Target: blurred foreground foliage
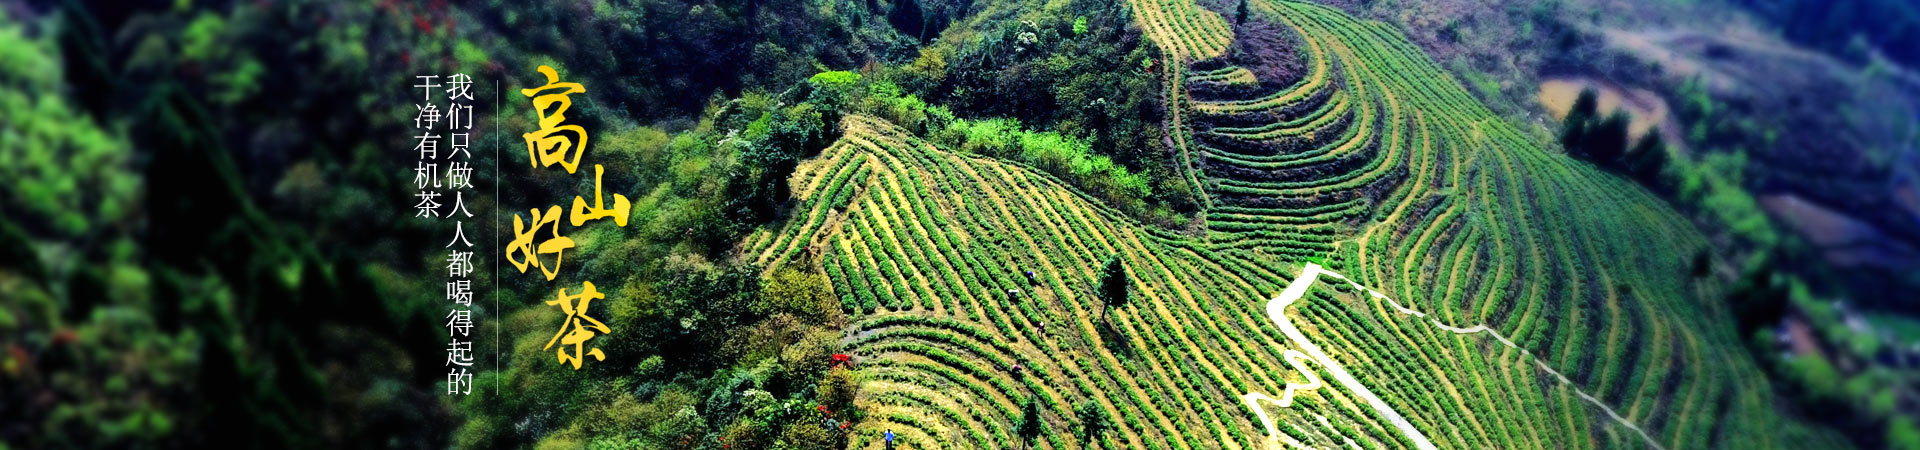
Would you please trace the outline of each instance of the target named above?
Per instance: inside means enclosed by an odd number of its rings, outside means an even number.
[[[852,380],[825,365],[837,345],[837,309],[804,304],[826,285],[817,274],[768,274],[729,262],[724,251],[739,235],[775,216],[792,165],[832,139],[833,108],[754,94],[733,101],[715,100],[799,83],[825,63],[848,67],[875,56],[837,43],[870,42],[879,50],[908,40],[857,12],[823,4],[627,2],[547,9],[490,4],[461,9],[438,2],[155,2],[37,5],[0,19],[0,174],[10,181],[0,191],[0,348],[0,446],[67,448],[281,447],[310,448],[518,447],[575,441],[615,447],[710,446],[717,436],[784,440],[811,449],[837,445],[825,426],[789,429],[783,421],[735,421],[734,416],[778,418],[764,404],[744,415],[709,396],[749,384],[786,402],[828,403],[850,412]],[[621,285],[605,308],[626,332],[608,344],[616,358],[590,371],[558,370],[537,342],[476,381],[476,394],[457,403],[440,393],[442,336],[438,241],[449,231],[410,216],[407,181],[407,87],[413,75],[464,73],[512,87],[529,75],[506,69],[552,63],[596,89],[580,113],[604,141],[590,158],[615,168],[611,190],[638,194],[638,227],[580,230],[593,253],[578,275]],[[577,181],[523,171],[483,182],[466,203],[484,218],[499,204],[583,192]],[[553,320],[537,302],[547,288],[513,280],[503,312],[476,301],[476,313],[519,337],[551,335]],[[525,129],[532,114],[507,106],[504,130]],[[476,150],[474,165],[514,167]],[[492,198],[488,183],[510,185],[507,202]],[[495,233],[491,223],[466,227],[470,237]],[[503,381],[525,387],[506,396],[493,389]],[[662,128],[634,126],[638,120],[669,120]],[[475,282],[495,285],[484,268]]]
[[[303,11],[237,7],[159,12],[173,21],[113,8],[108,27],[84,5],[71,3],[0,22],[0,46],[6,54],[0,170],[13,181],[0,188],[0,247],[10,256],[0,269],[0,344],[5,348],[0,437],[27,448],[428,446],[444,440],[431,425],[450,416],[423,388],[430,384],[411,362],[430,359],[434,349],[396,343],[432,341],[431,313],[382,281],[392,263],[343,243],[394,245],[411,232],[372,206],[370,192],[392,186],[373,168],[382,162],[357,135],[370,128],[359,96],[339,94],[363,86],[268,83],[268,75],[297,80],[297,68],[321,68],[329,50],[313,47]],[[318,167],[328,175],[304,182],[347,184],[322,196],[295,188]]]

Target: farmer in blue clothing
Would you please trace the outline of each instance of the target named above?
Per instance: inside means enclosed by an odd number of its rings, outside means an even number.
[[[889,450],[893,448],[894,433],[889,429],[884,432],[885,447]]]

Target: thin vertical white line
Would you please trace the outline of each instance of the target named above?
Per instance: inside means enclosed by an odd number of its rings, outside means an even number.
[[[495,184],[496,190],[494,214],[495,218],[495,228],[494,232],[496,239],[495,251],[496,255],[496,263],[494,269],[494,281],[496,285],[494,296],[496,304],[495,313],[497,318],[504,317],[504,312],[500,306],[500,290],[501,282],[498,277],[501,254],[498,250],[500,246],[500,228],[501,224],[499,207],[501,203],[500,196],[500,186],[502,182],[500,174],[500,136],[498,128],[501,124],[501,101],[500,80],[496,78],[496,119],[493,130],[496,154],[495,163]],[[496,319],[496,396],[500,393],[500,380],[502,376],[501,336],[501,330],[503,323]]]

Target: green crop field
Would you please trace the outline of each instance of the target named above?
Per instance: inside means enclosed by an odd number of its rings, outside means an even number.
[[[1288,52],[1306,61],[1296,80],[1268,80],[1221,60],[1236,38],[1223,17],[1185,0],[1133,0],[1127,4],[1136,23],[1169,60],[1152,67],[1167,87],[1169,143],[1203,205],[1204,233],[1190,235],[1143,225],[1033,167],[941,148],[875,116],[848,116],[843,137],[789,179],[798,205],[787,219],[747,238],[740,251],[767,270],[816,261],[851,319],[842,341],[856,357],[865,419],[854,432],[856,448],[881,448],[880,433],[892,429],[909,448],[1018,448],[1022,406],[1034,402],[1047,424],[1034,448],[1090,447],[1076,431],[1084,409],[1110,418],[1113,431],[1092,437],[1106,448],[1224,449],[1311,448],[1806,448],[1839,444],[1842,437],[1780,417],[1762,371],[1742,355],[1726,307],[1707,301],[1726,288],[1717,281],[1688,278],[1686,263],[1708,243],[1692,225],[1644,189],[1569,157],[1494,115],[1392,27],[1305,2],[1255,1],[1251,11],[1299,36]],[[1108,308],[1094,294],[1102,260],[1123,259],[1134,296],[1129,304]],[[1307,290],[1281,317],[1268,317],[1267,303],[1296,280]],[[1305,346],[1275,325],[1284,319],[1305,336]]]

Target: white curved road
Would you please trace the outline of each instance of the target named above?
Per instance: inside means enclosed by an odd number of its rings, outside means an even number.
[[[1344,281],[1354,288],[1386,302],[1399,313],[1427,319],[1436,327],[1457,334],[1486,333],[1502,344],[1517,349],[1531,358],[1531,353],[1487,326],[1456,327],[1446,324],[1421,312],[1401,305],[1380,292],[1360,285],[1340,274],[1326,270],[1316,263],[1308,263],[1302,272],[1275,298],[1267,302],[1266,313],[1298,350],[1289,349],[1283,354],[1289,365],[1307,376],[1309,383],[1289,383],[1279,400],[1260,392],[1244,394],[1241,399],[1253,409],[1268,433],[1270,447],[1279,447],[1283,438],[1287,447],[1307,448],[1303,443],[1278,431],[1277,426],[1259,402],[1270,402],[1282,407],[1289,407],[1296,393],[1321,388],[1320,378],[1301,363],[1300,357],[1309,357],[1333,376],[1334,380],[1364,401],[1422,450],[1436,449],[1433,443],[1400,413],[1374,394],[1298,330],[1284,313],[1285,309],[1302,298],[1315,281],[1322,275]],[[1600,401],[1581,390],[1568,379],[1538,358],[1533,358],[1537,367],[1553,375],[1583,399],[1604,411],[1609,417],[1637,433],[1655,450],[1665,449],[1643,430]]]

